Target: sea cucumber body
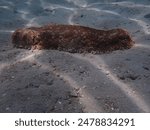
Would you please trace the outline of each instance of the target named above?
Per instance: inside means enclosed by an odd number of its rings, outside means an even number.
[[[14,32],[12,36],[12,42],[14,46],[14,47],[30,49],[54,49],[66,51],[71,52],[94,52],[92,51],[99,53],[110,52],[115,50],[119,50],[128,49],[132,47],[134,42],[133,41],[130,36],[128,32],[123,29],[102,30],[99,30],[87,27],[82,26],[70,25],[59,25],[51,24],[41,27],[34,27],[19,29]]]

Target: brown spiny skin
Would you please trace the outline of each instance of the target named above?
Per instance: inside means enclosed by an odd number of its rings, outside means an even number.
[[[123,29],[102,30],[99,30],[87,27],[80,26],[74,25],[61,25],[51,24],[41,27],[33,27],[21,29],[16,30],[13,34],[12,37],[12,42],[14,46],[14,47],[30,49],[54,49],[66,51],[71,52],[81,52],[79,53],[86,52],[92,52],[101,53],[110,52],[115,50],[119,50],[128,49],[132,47],[134,43],[130,36],[128,32]]]

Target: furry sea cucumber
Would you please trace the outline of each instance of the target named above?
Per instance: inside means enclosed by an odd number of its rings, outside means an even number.
[[[104,30],[100,30],[92,28],[82,26],[72,25],[64,25],[50,24],[40,27],[34,27],[19,29],[15,31],[12,35],[12,42],[14,46],[15,47],[19,48],[32,49],[52,49],[70,52],[74,53],[93,52],[100,53],[111,52],[117,50],[119,50],[128,49],[132,47],[134,43],[130,35],[126,30],[118,28],[119,29]]]

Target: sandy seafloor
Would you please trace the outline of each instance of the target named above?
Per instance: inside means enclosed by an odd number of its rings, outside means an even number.
[[[134,112],[150,112],[150,0],[0,0],[0,112],[34,112],[48,113],[55,112],[120,112]],[[116,51],[112,53],[95,55],[91,54],[74,54],[53,50],[37,50],[33,51],[29,50],[13,48],[11,41],[11,34],[18,28],[44,25],[49,23],[66,24],[74,24],[92,27],[98,29],[102,29],[123,28],[129,31],[135,42],[134,47],[128,50],[120,51]]]

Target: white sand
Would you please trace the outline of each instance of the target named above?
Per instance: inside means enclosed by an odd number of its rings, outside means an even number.
[[[150,0],[100,0],[78,0],[14,0],[0,0],[0,112],[150,112]],[[83,25],[99,29],[123,28],[129,31],[135,41],[135,46],[131,49],[123,51],[118,51],[108,54],[95,55],[89,54],[72,54],[53,50],[33,51],[13,48],[11,42],[11,34],[18,28],[33,26],[40,26],[48,23],[71,24]]]

